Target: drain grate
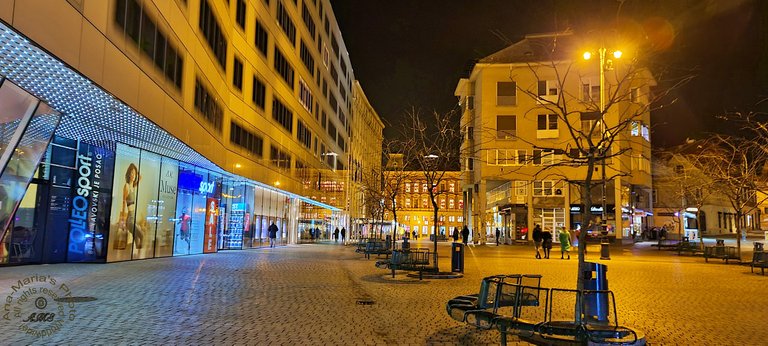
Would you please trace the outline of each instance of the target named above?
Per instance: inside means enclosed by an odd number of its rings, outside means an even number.
[[[360,305],[372,305],[376,303],[372,300],[368,299],[360,299],[362,300],[357,300],[357,304]]]
[[[60,297],[62,298],[57,298],[53,300],[57,302],[68,303],[74,303],[89,302],[97,300],[95,297]]]

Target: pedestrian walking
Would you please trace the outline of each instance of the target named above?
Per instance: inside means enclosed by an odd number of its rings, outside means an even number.
[[[414,229],[414,231],[412,231],[412,235],[414,240],[415,240],[419,239],[417,237],[417,233]]]
[[[466,245],[468,244],[469,234],[470,232],[467,226],[465,225],[462,230],[461,232],[462,240],[463,244]]]
[[[552,233],[545,229],[542,233],[542,244],[544,251],[544,257],[545,259],[549,259],[550,253],[552,246],[552,242],[553,238]]]
[[[500,233],[501,235],[499,228],[496,228],[495,231],[496,241],[496,245],[499,246],[500,240]]]
[[[341,240],[342,244],[343,244],[345,240],[346,230],[343,226],[340,233],[341,237]]]
[[[334,241],[335,242],[337,242],[339,238],[339,232],[340,232],[338,228],[339,227],[336,227],[333,233]]]
[[[534,243],[536,254],[535,258],[540,259],[542,258],[540,251],[542,247],[542,232],[540,227],[537,223],[534,228],[532,236]]]
[[[559,238],[561,250],[561,259],[564,259],[564,254],[567,254],[567,259],[570,259],[570,252],[571,246],[570,237],[570,233],[567,229],[563,228],[560,229]]]
[[[268,228],[268,233],[270,244],[270,248],[273,248],[275,245],[275,241],[278,230],[278,228],[273,221],[270,226]]]
[[[453,239],[454,242],[458,242],[459,236],[459,231],[457,227],[454,227],[454,230],[452,235]]]

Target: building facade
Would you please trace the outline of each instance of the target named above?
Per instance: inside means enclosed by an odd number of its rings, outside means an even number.
[[[461,230],[464,224],[463,208],[465,203],[462,198],[460,172],[456,171],[447,171],[441,182],[436,189],[438,193],[436,199],[438,206],[438,220],[436,225],[434,221],[434,209],[429,195],[428,186],[421,171],[403,171],[405,178],[397,198],[398,228],[399,232],[405,232],[405,236],[412,238],[414,234],[419,238],[429,238],[434,232],[437,225],[437,233],[440,240],[444,236],[449,239],[454,228]],[[391,212],[389,212],[389,219],[391,219]]]
[[[329,0],[183,0],[33,1],[7,0],[0,2],[1,84],[0,110],[5,131],[0,182],[2,190],[0,263],[107,262],[208,252],[261,246],[267,242],[269,225],[276,224],[278,243],[294,243],[306,229],[328,230],[348,223],[351,127],[354,73]]]
[[[668,238],[676,239],[687,236],[690,240],[727,234],[737,234],[738,230],[736,209],[731,205],[727,197],[715,189],[712,177],[697,169],[685,156],[690,155],[697,155],[699,142],[692,141],[669,149],[665,154],[653,156],[653,200],[654,210],[653,225],[658,229],[665,227]],[[762,221],[764,208],[757,203],[765,200],[765,194],[757,191],[754,198],[744,209],[744,226],[747,232],[762,234],[765,225]],[[655,240],[657,234],[652,233],[647,236]]]
[[[383,131],[384,125],[379,116],[368,100],[359,82],[355,81],[353,88],[353,113],[352,126],[350,132],[351,144],[349,149],[350,153],[349,176],[350,181],[349,196],[349,211],[350,237],[357,237],[367,232],[366,228],[371,222],[373,217],[366,209],[366,198],[370,198],[365,191],[365,175],[371,172],[381,172],[382,164]]]
[[[601,98],[600,71],[622,69],[620,60],[601,66],[595,61],[581,61],[584,40],[571,33],[527,35],[522,40],[475,63],[468,77],[460,80],[455,90],[462,109],[461,126],[465,136],[462,145],[462,187],[467,223],[482,237],[492,235],[498,227],[511,239],[526,239],[528,233],[537,223],[557,236],[556,231],[560,228],[581,229],[581,192],[577,184],[585,179],[588,173],[585,166],[563,162],[577,162],[572,155],[578,137],[580,141],[597,140],[610,129],[625,126],[610,148],[614,156],[592,174],[594,182],[606,181],[604,195],[599,187],[592,190],[592,212],[613,238],[622,239],[648,224],[652,205],[650,199],[651,188],[649,91],[654,82],[647,71],[618,83],[617,73],[605,73],[605,91],[612,95],[627,95],[604,105]],[[602,123],[599,116],[601,108],[605,110]],[[627,122],[627,115],[632,117],[631,127]],[[560,113],[564,109],[570,110],[567,114]]]

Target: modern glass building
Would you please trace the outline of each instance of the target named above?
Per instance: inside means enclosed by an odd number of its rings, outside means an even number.
[[[107,262],[206,253],[268,245],[268,226],[276,224],[278,244],[294,243],[306,229],[325,231],[348,224],[349,162],[357,162],[348,155],[352,114],[353,71],[328,0],[195,0],[15,1],[0,6],[0,168],[0,237],[0,264],[79,262]]]

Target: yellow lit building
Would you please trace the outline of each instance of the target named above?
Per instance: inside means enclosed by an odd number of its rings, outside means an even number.
[[[20,107],[3,109],[2,120],[15,131],[13,141],[1,145],[10,154],[4,156],[1,184],[7,192],[2,198],[0,262],[31,263],[118,261],[265,246],[271,237],[270,226],[275,223],[277,244],[295,243],[312,229],[313,236],[325,236],[335,227],[349,227],[351,165],[365,161],[351,155],[352,131],[355,125],[354,92],[362,94],[329,0],[147,0],[39,1],[7,0],[0,5],[0,60],[0,93],[6,92]],[[359,117],[374,125],[371,133],[359,132],[367,138],[381,138],[374,111],[368,104]],[[73,181],[97,190],[100,198],[79,196]],[[85,218],[67,222],[73,208],[91,211]],[[375,143],[359,156],[376,157]]]
[[[564,166],[543,168],[557,165],[574,144],[563,117],[546,106],[548,101],[565,102],[571,111],[581,111],[569,115],[569,122],[576,129],[584,129],[597,121],[588,117],[587,111],[595,109],[600,97],[600,65],[595,61],[582,61],[581,39],[570,33],[527,35],[522,40],[476,62],[468,77],[460,80],[454,92],[462,107],[461,126],[465,136],[462,145],[462,189],[465,200],[465,218],[472,229],[478,229],[481,237],[492,235],[497,227],[510,236],[521,240],[537,223],[557,236],[558,227],[580,228],[581,203],[578,187],[565,182],[583,180],[588,172],[584,166]],[[617,135],[617,142],[613,144],[613,153],[622,153],[606,164],[606,177],[610,177],[606,189],[606,222],[613,236],[619,239],[628,237],[633,229],[640,229],[647,224],[650,211],[651,174],[650,163],[650,115],[647,109],[649,89],[654,83],[653,78],[646,74],[621,85],[621,91],[628,96],[609,108],[605,118],[607,128],[617,124],[625,113],[640,112],[630,129]],[[599,188],[592,191],[592,214],[602,218],[602,194]],[[606,73],[606,88],[613,91],[618,84],[614,74]],[[620,69],[623,60],[615,58],[610,67]],[[598,181],[603,177],[598,169],[592,176]],[[563,148],[555,152],[544,152],[542,148]]]

